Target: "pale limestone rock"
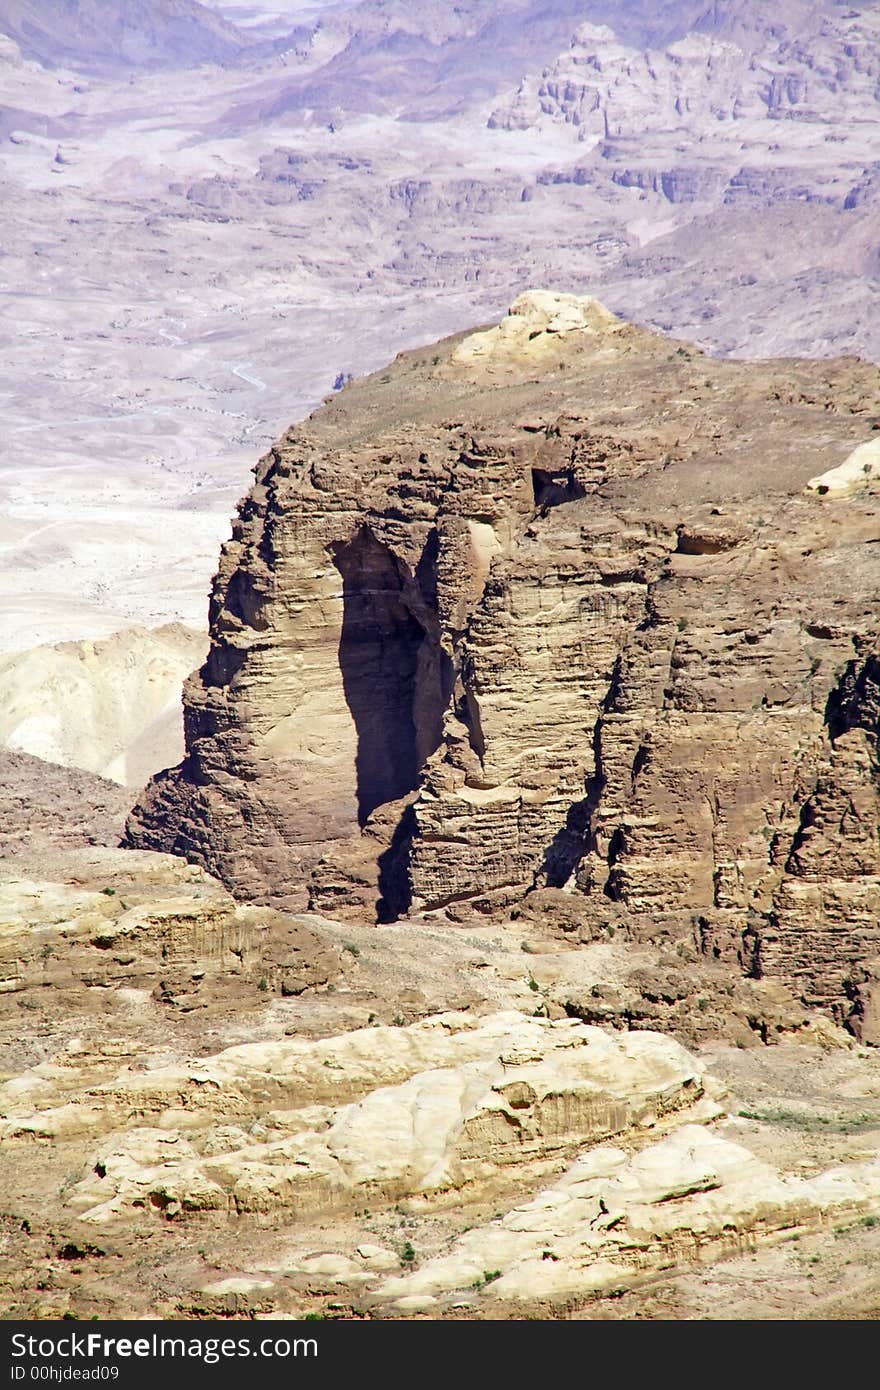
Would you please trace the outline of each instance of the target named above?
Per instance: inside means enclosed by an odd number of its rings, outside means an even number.
[[[399,1267],[400,1261],[399,1256],[393,1251],[386,1247],[362,1242],[357,1248],[356,1252],[367,1268],[376,1272],[385,1272]]]
[[[859,487],[880,482],[880,438],[860,444],[841,465],[809,480],[807,490],[823,496],[827,495],[832,498],[847,496]]]
[[[488,364],[537,360],[558,348],[557,337],[561,335],[582,334],[605,339],[623,331],[624,323],[595,298],[543,291],[529,291],[520,295],[511,306],[508,315],[495,327],[467,336],[455,349],[450,360],[454,365]]]
[[[204,1286],[203,1293],[221,1296],[232,1294],[248,1294],[264,1291],[272,1288],[272,1282],[238,1276],[231,1276]]]
[[[688,1114],[698,1117],[705,1087],[695,1061],[674,1041],[645,1031],[614,1036],[567,1019],[556,1022],[510,1013],[479,1019],[447,1014],[403,1029],[373,1028],[314,1043],[299,1040],[234,1047],[191,1068],[120,1074],[118,1081],[90,1088],[80,1102],[107,1134],[86,1175],[71,1191],[70,1201],[86,1220],[103,1222],[133,1207],[152,1207],[173,1215],[201,1209],[317,1211],[353,1207],[368,1200],[434,1199],[467,1189],[489,1190],[528,1170],[543,1171],[581,1145]],[[33,1092],[4,1087],[4,1133],[58,1132],[59,1110],[50,1104],[48,1076],[39,1115],[27,1114]],[[243,1120],[264,1113],[266,1100],[285,1094],[301,1103],[318,1093],[328,1100],[251,1130],[242,1145]],[[173,1123],[182,1102],[189,1116],[185,1132]]]
[[[429,1260],[419,1270],[384,1281],[377,1293],[399,1308],[416,1296],[437,1298],[476,1285],[483,1301],[535,1305],[623,1290],[683,1260],[706,1259],[791,1232],[813,1229],[827,1222],[880,1212],[880,1162],[877,1158],[810,1177],[782,1177],[745,1148],[705,1128],[688,1124],[634,1154],[606,1144],[578,1157],[559,1181],[489,1225],[476,1228],[458,1239],[449,1254]]]
[[[305,1258],[300,1263],[300,1267],[305,1273],[325,1276],[343,1281],[353,1278],[361,1278],[364,1272],[347,1255],[328,1253]]]

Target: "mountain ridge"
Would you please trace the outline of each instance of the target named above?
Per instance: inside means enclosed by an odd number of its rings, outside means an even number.
[[[254,41],[219,14],[194,0],[63,0],[62,5],[47,6],[44,0],[0,0],[0,32],[15,42],[25,56],[50,67],[69,66],[91,72],[122,68],[184,67],[203,63],[227,64],[238,60]]]

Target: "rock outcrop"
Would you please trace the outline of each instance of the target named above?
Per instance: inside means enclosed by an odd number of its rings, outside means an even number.
[[[622,42],[611,28],[586,22],[576,30],[566,51],[539,73],[529,74],[489,117],[490,128],[529,129],[549,123],[572,127],[580,140],[699,128],[703,139],[713,124],[785,120],[815,123],[834,121],[839,115],[843,91],[870,107],[876,101],[879,70],[877,53],[878,27],[875,13],[853,10],[829,14],[827,6],[805,6],[803,15],[780,16],[775,27],[767,25],[764,15],[744,14],[744,25],[718,23],[717,6],[697,18],[693,30],[665,47],[642,48]]]
[[[776,976],[842,1019],[867,1017],[865,967],[880,954],[877,664],[880,647],[880,500],[874,468],[825,493],[815,482],[868,446],[880,420],[880,373],[861,361],[724,363],[620,321],[593,300],[537,292],[522,296],[501,325],[401,356],[387,371],[344,390],[261,461],[214,582],[209,660],[185,688],[187,758],[154,781],[128,824],[130,844],[182,854],[207,867],[243,898],[384,920],[413,911],[505,909],[534,889],[567,889],[601,932],[610,921],[637,939],[686,937],[749,974]]]
[[[779,1314],[832,1296],[861,1311],[872,1307],[880,1208],[880,1056],[792,1004],[781,985],[746,979],[732,992],[723,964],[626,940],[577,941],[546,919],[556,899],[589,931],[588,896],[548,889],[530,895],[508,921],[419,917],[377,927],[236,904],[223,887],[177,857],[94,846],[11,856],[0,869],[0,1129],[5,1198],[0,1215],[0,1307],[9,1316],[62,1317],[623,1316],[686,1283],[709,1261],[726,1261],[703,1289],[713,1315],[726,1316],[781,1265]],[[662,1011],[646,1009],[635,966],[640,959]],[[667,1034],[684,1031],[689,1008],[700,1053]],[[631,1013],[634,1031],[608,1029],[616,1011]],[[761,1018],[780,1045],[759,1047]]]
[[[632,1154],[613,1145],[601,1145],[579,1157],[559,1181],[494,1222],[463,1234],[449,1253],[429,1261],[415,1274],[390,1276],[376,1290],[379,1303],[439,1315],[444,1306],[467,1292],[489,1317],[514,1307],[550,1309],[590,1297],[619,1293],[684,1260],[704,1260],[822,1228],[829,1221],[874,1220],[880,1205],[880,1162],[877,1158],[810,1176],[783,1176],[732,1138],[687,1123],[668,1136]]]
[[[238,906],[223,887],[197,867],[168,856],[134,853],[108,847],[48,849],[43,843],[38,854],[18,853],[0,862],[0,993],[29,1010],[35,1007],[73,1019],[88,1000],[103,992],[107,1015],[134,991],[142,991],[169,1013],[231,1016],[243,1000],[250,1006],[263,995],[293,996],[334,979],[340,972],[340,947],[320,939],[309,925],[265,909]]]
[[[568,1019],[553,1023],[512,1013],[477,1018],[444,1014],[406,1028],[371,1028],[320,1041],[247,1044],[193,1065],[120,1075],[52,1107],[44,1085],[35,1092],[22,1077],[2,1099],[6,1137],[104,1132],[87,1174],[68,1195],[68,1203],[85,1220],[99,1224],[146,1206],[174,1216],[203,1211],[271,1212],[286,1208],[301,1218],[312,1212],[347,1211],[406,1198],[438,1201],[488,1193],[546,1171],[580,1146],[656,1124],[717,1116],[720,1107],[705,1099],[702,1078],[692,1058],[673,1041],[651,1032],[613,1036]]]
[[[51,849],[93,845],[119,845],[132,795],[117,784],[80,770],[61,767],[25,753],[15,753],[0,749],[0,858],[24,852],[39,854]]]

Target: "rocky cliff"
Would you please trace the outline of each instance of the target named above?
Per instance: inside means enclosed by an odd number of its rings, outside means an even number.
[[[585,22],[574,33],[567,49],[551,64],[522,80],[516,92],[503,100],[488,119],[491,128],[524,129],[547,123],[570,125],[581,139],[700,128],[702,140],[713,140],[710,127],[748,120],[796,121],[814,125],[839,119],[842,104],[851,98],[869,112],[877,101],[879,70],[877,48],[879,28],[876,12],[823,5],[804,5],[768,25],[758,6],[746,7],[737,20],[708,12],[696,18],[692,32],[680,33],[665,48],[640,46],[622,41],[615,28]]]
[[[386,371],[342,391],[263,458],[223,553],[211,603],[211,654],[185,689],[187,758],[153,781],[128,824],[131,845],[173,851],[205,866],[242,898],[385,920],[407,913],[517,911],[522,901],[576,921],[588,937],[621,931],[637,940],[691,938],[707,955],[783,981],[867,1035],[880,1024],[871,988],[880,955],[880,728],[880,457],[880,372],[862,361],[726,363],[618,320],[594,300],[538,292],[522,296],[500,325],[403,355]]]

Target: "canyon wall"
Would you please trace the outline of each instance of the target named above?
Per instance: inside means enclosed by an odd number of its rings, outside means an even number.
[[[880,729],[880,458],[880,372],[862,361],[726,363],[618,320],[594,300],[537,292],[522,296],[500,325],[403,355],[384,372],[345,388],[262,459],[222,557],[211,603],[211,654],[185,689],[187,758],[152,782],[128,823],[130,844],[178,853],[205,866],[242,898],[383,920],[412,912],[507,911],[529,894],[568,904],[595,933],[621,929],[637,938],[691,935],[708,955],[787,981],[802,997],[867,1030],[880,1007],[871,991],[880,963]],[[835,473],[861,447],[858,466]]]

